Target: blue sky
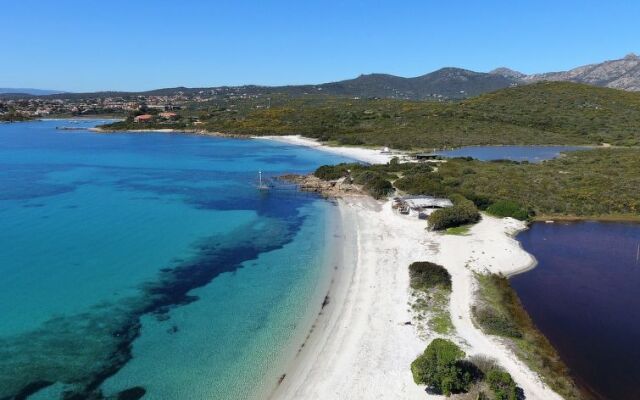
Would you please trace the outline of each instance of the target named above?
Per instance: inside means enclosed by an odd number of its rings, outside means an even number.
[[[64,1],[0,0],[0,35],[3,39],[0,61],[0,87],[32,87],[75,91],[112,90],[142,90],[162,87],[235,85],[252,83],[271,85],[327,82],[354,77],[362,73],[383,72],[404,76],[417,76],[445,66],[455,66],[484,72],[503,65],[527,73],[567,69],[583,64],[618,58],[630,52],[640,52],[640,2],[636,1],[426,1],[146,1]]]

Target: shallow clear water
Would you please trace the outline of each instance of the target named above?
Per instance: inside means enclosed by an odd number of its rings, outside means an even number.
[[[579,150],[584,149],[584,147],[571,146],[476,146],[471,146],[452,150],[438,151],[437,154],[447,157],[471,157],[482,161],[499,160],[526,161],[534,163],[555,158],[559,156],[563,152]]]
[[[547,336],[575,376],[578,383],[591,397],[602,399],[640,399],[640,370],[636,367],[640,354],[640,261],[637,257],[640,244],[640,224],[619,223],[582,222],[578,223],[534,223],[531,228],[519,234],[517,238],[525,249],[536,257],[539,263],[535,269],[511,278],[512,285],[539,329]]]
[[[288,190],[259,193],[253,185],[258,169],[269,175],[310,171],[322,164],[342,162],[346,159],[315,151],[266,141],[240,140],[176,134],[95,134],[82,131],[60,131],[54,127],[68,124],[59,120],[0,125],[0,316],[0,397],[34,393],[33,398],[58,398],[63,392],[110,397],[128,389],[132,399],[146,392],[147,398],[220,399],[244,399],[256,392],[256,387],[275,385],[279,371],[273,367],[286,361],[286,349],[318,308],[328,279],[328,246],[333,230],[334,206],[322,199]],[[96,121],[83,121],[73,126],[93,126]]]

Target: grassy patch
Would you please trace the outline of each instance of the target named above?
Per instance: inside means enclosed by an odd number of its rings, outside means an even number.
[[[484,332],[506,338],[511,344],[517,356],[542,377],[546,384],[566,399],[580,399],[581,396],[566,367],[551,344],[537,328],[523,307],[516,293],[511,287],[507,278],[499,275],[493,274],[489,275],[477,275],[479,286],[479,303],[472,308],[475,320]]]
[[[454,235],[465,236],[469,235],[470,226],[468,225],[463,225],[465,226],[461,226],[448,228],[444,231],[445,234]]]
[[[451,289],[451,277],[447,270],[442,266],[428,262],[416,262],[411,264],[409,268],[411,280],[410,285],[413,290],[414,299],[412,306],[419,331],[423,330],[427,327],[434,332],[443,335],[453,334],[454,328],[448,308]]]

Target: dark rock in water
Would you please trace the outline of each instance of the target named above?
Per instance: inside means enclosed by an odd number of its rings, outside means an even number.
[[[175,325],[174,324],[171,328],[167,329],[167,333],[172,334],[177,333],[179,330],[179,328]]]
[[[137,386],[129,389],[124,390],[118,393],[117,398],[117,400],[136,400],[140,399],[146,394],[146,390],[142,387]]]

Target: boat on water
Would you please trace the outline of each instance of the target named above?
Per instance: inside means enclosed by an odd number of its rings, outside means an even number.
[[[268,191],[272,186],[269,182],[263,179],[261,171],[258,171],[258,182],[256,186],[256,188],[260,191]]]

